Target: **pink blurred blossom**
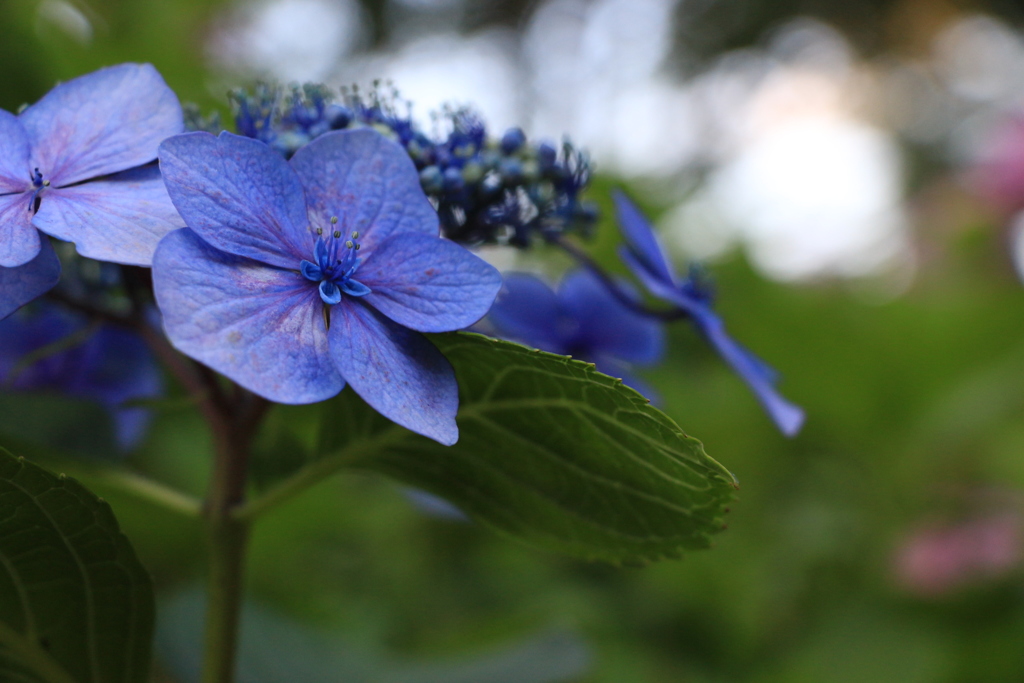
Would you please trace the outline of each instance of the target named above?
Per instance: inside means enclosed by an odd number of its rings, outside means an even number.
[[[1001,514],[950,524],[933,524],[918,530],[908,537],[897,550],[894,568],[898,582],[909,591],[925,596],[936,597],[949,593],[969,584],[1000,578],[1016,568],[1022,560],[1022,527],[1020,515]]]
[[[1004,122],[998,126],[983,146],[974,167],[968,172],[967,181],[974,191],[1000,211],[1011,213],[1024,209],[1024,115],[1019,115]]]

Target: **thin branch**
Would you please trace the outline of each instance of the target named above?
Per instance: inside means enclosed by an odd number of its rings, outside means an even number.
[[[92,480],[134,495],[139,498],[189,517],[196,518],[200,516],[202,508],[202,502],[194,497],[139,474],[124,470],[111,468],[90,472],[87,476]]]

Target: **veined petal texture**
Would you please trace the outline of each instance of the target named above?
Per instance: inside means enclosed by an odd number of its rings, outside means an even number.
[[[452,367],[436,347],[420,334],[399,325],[358,301],[346,300],[332,309],[332,322],[329,334],[331,354],[343,376],[356,393],[378,412],[400,425],[445,445],[452,445],[459,439],[455,418],[458,407],[458,388]]]
[[[340,220],[336,228],[346,237],[353,232],[360,232],[359,241],[364,249],[370,250],[392,233],[417,232],[437,236],[439,232],[439,222],[436,212],[422,191],[418,174],[409,156],[399,145],[373,130],[360,129],[328,133],[317,138],[299,150],[289,162],[298,174],[305,189],[310,225],[327,229],[333,216]]]
[[[27,263],[13,268],[0,267],[0,319],[5,318],[22,306],[50,290],[59,280],[61,269],[60,263],[49,241],[44,239],[36,257]]]
[[[161,141],[184,130],[181,108],[177,98],[154,67],[147,64],[122,64],[93,72],[58,85],[35,104],[27,108],[19,117],[27,132],[32,146],[32,162],[55,187],[64,186],[143,165],[155,159]]]
[[[0,267],[9,268],[20,266],[34,259],[40,251],[40,237],[38,231],[32,224],[32,206],[33,198],[31,193],[19,193],[15,194],[0,195]]]
[[[15,115],[0,109],[0,195],[25,191],[31,186],[30,150],[28,136],[21,123]]]
[[[372,291],[364,300],[392,320],[412,329],[424,332],[440,332],[458,330],[472,325],[487,313],[501,285],[501,276],[495,268],[459,245],[429,234],[396,232],[376,244],[357,273],[358,280]]]
[[[256,261],[228,254],[209,245],[188,228],[171,233],[160,242],[153,260],[154,290],[168,337],[176,348],[260,395],[280,403],[311,403],[335,396],[345,385],[331,358],[318,289],[297,273],[270,267]]]
[[[169,194],[186,225],[211,245],[228,253],[249,258],[282,268],[297,269],[301,260],[310,258],[316,238],[309,228],[302,185],[297,175],[282,157],[262,142],[224,132],[217,137],[207,133],[195,132],[169,138],[160,147],[160,167]]]
[[[168,196],[158,169],[153,165],[112,175],[105,179],[69,187],[48,189],[33,222],[37,228],[55,237],[74,242],[80,254],[94,259],[131,265],[150,266],[157,244],[163,236],[185,225]]]

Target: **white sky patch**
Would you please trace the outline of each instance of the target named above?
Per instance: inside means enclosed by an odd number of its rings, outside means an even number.
[[[667,249],[671,252],[681,252],[686,258],[698,261],[710,261],[724,256],[740,240],[740,235],[736,228],[724,214],[721,206],[707,189],[703,189],[687,200],[665,214],[659,221],[657,227],[664,237]]]
[[[238,4],[228,12],[212,33],[207,49],[211,59],[220,68],[233,73],[271,78],[285,82],[322,81],[333,71],[337,63],[358,44],[363,30],[362,9],[356,0],[265,0],[257,3]]]
[[[689,91],[662,79],[649,79],[622,91],[608,103],[606,124],[609,128],[604,146],[607,155],[598,161],[601,166],[610,165],[626,176],[653,175],[669,175],[697,155],[703,144],[699,137],[698,112]]]
[[[720,126],[709,123],[719,141],[709,158],[716,162],[706,184],[663,219],[668,242],[696,258],[716,258],[738,242],[744,244],[754,265],[772,279],[795,280],[832,275],[860,277],[908,263],[907,219],[902,204],[901,156],[892,134],[863,120],[857,112],[860,102],[871,97],[844,44],[834,32],[803,23],[779,35],[773,48],[759,66],[752,57],[736,62],[735,75],[727,63],[705,76],[696,88],[713,92],[717,78],[730,109],[729,124]],[[737,82],[749,85],[745,93],[730,86]]]
[[[896,145],[884,132],[852,119],[811,116],[789,120],[765,133],[716,174],[711,185],[712,194],[723,213],[749,245],[753,261],[768,274],[779,279],[799,279],[834,273],[850,276],[864,275],[880,269],[898,255],[904,244],[905,221],[900,205],[899,162]]]
[[[521,76],[516,66],[517,45],[510,31],[494,30],[466,37],[455,34],[436,34],[412,41],[395,52],[369,55],[349,61],[330,80],[337,85],[357,83],[363,86],[375,79],[393,82],[403,99],[413,102],[415,118],[423,124],[428,125],[430,112],[440,111],[444,104],[468,104],[481,113],[492,134],[501,135],[507,128],[521,123]]]
[[[675,3],[671,0],[550,0],[534,11],[523,38],[523,52],[532,91],[530,117],[525,127],[532,133],[554,139],[568,132],[573,141],[588,149],[602,168],[628,174],[669,173],[687,160],[693,137],[693,128],[686,120],[690,113],[688,93],[682,86],[655,77],[671,46],[672,12]]]

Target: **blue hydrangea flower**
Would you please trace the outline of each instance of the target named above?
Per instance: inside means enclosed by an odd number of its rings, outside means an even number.
[[[650,224],[640,211],[624,194],[618,192],[614,194],[620,228],[627,243],[619,252],[625,263],[652,295],[672,304],[684,312],[716,351],[748,385],[771,418],[785,435],[793,436],[800,430],[805,416],[802,409],[784,399],[775,388],[778,377],[776,371],[728,336],[722,320],[713,310],[710,292],[694,276],[681,281],[677,277],[659,244]]]
[[[43,233],[75,243],[80,254],[103,261],[149,266],[156,244],[168,231],[183,226],[167,196],[157,168],[149,164],[156,159],[159,142],[183,130],[182,110],[176,97],[151,65],[126,64],[103,69],[58,85],[36,103],[17,115],[0,110],[0,285],[0,318],[54,285],[59,275],[59,264]]]
[[[92,326],[85,317],[50,306],[21,313],[0,321],[0,384],[4,391],[52,391],[98,402],[108,410],[113,418],[119,444],[125,451],[137,445],[144,435],[150,420],[150,411],[138,406],[124,406],[128,401],[159,396],[163,388],[161,376],[155,360],[141,338],[133,332],[111,325]]]
[[[536,276],[520,273],[505,274],[503,287],[488,316],[500,336],[551,352],[593,362],[601,372],[622,378],[624,382],[648,397],[653,393],[643,382],[630,374],[630,365],[649,366],[659,362],[664,352],[664,334],[661,322],[630,309],[609,292],[596,276],[586,270],[575,270],[564,277],[556,293]]]
[[[160,164],[172,200],[189,228],[172,232],[159,244],[153,263],[154,288],[169,339],[180,350],[273,402],[308,403],[333,397],[348,383],[367,403],[398,424],[448,445],[457,441],[458,390],[451,365],[421,333],[451,331],[472,325],[487,312],[501,284],[495,269],[457,244],[440,238],[437,214],[420,188],[415,167],[400,146],[370,129],[326,133],[302,148],[288,161],[262,142],[231,134],[190,133],[169,139],[160,148]]]

